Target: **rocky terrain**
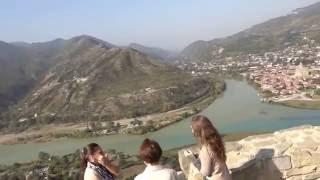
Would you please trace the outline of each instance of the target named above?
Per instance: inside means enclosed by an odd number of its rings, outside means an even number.
[[[299,44],[303,36],[307,36],[317,41],[320,41],[320,3],[317,3],[308,7],[295,10],[291,14],[270,20],[264,23],[256,25],[248,29],[228,37],[216,39],[209,41],[197,41],[191,44],[184,49],[181,54],[182,56],[191,61],[209,61],[223,59],[227,57],[234,57],[245,54],[256,53],[262,53],[285,47],[291,44]]]
[[[5,55],[12,51],[5,50],[1,53],[4,58],[0,59],[0,63],[5,63],[7,59],[12,61],[13,55],[18,49],[30,56],[19,55],[16,59],[24,63],[10,64],[11,69],[7,67],[7,71],[1,71],[5,77],[13,77],[9,82],[16,84],[5,84],[6,79],[1,80],[3,92],[0,97],[8,98],[11,92],[15,98],[11,103],[3,103],[3,107],[11,105],[10,109],[2,114],[1,127],[9,127],[15,130],[22,130],[36,124],[42,124],[93,121],[112,121],[124,118],[132,118],[154,113],[161,113],[176,109],[208,95],[220,82],[203,77],[194,77],[171,65],[166,64],[139,51],[131,48],[120,48],[106,42],[90,36],[79,36],[66,40],[58,39],[50,42],[27,44],[23,43],[3,44],[13,49],[12,54]],[[20,97],[13,90],[19,89],[23,92]],[[29,57],[25,62],[21,57]],[[15,80],[12,74],[18,75]],[[16,70],[22,74],[15,74]]]

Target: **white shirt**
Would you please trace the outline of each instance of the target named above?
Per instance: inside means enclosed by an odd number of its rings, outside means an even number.
[[[99,174],[96,173],[93,169],[87,168],[86,167],[84,174],[84,180],[98,180],[102,179]]]
[[[175,170],[171,169],[164,168],[163,166],[159,165],[147,165],[147,166],[144,171],[144,172],[135,177],[135,180],[178,180],[177,174]]]

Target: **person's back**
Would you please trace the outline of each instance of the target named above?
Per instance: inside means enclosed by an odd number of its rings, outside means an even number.
[[[199,158],[201,162],[201,166],[200,171],[202,175],[207,177],[208,180],[230,180],[232,179],[228,169],[226,163],[218,159],[214,153],[206,146],[203,146],[200,151],[199,156]]]
[[[154,166],[151,165],[147,166],[143,173],[142,173],[135,177],[135,180],[171,180],[177,180],[177,175],[176,171],[172,169],[164,168],[164,167],[160,165],[156,165]]]
[[[201,174],[211,180],[231,180],[232,178],[229,172],[228,168],[226,164],[226,154],[224,144],[221,136],[217,129],[216,129],[208,118],[204,116],[199,115],[192,118],[191,125],[193,135],[197,138],[198,143],[202,146],[199,155],[200,165],[199,169]]]
[[[146,166],[145,170],[142,173],[135,177],[135,180],[177,180],[177,174],[175,170],[171,169],[164,168],[159,162],[162,154],[162,150],[159,144],[155,141],[147,139],[145,139],[140,147],[140,151],[139,153],[141,158],[143,159]]]

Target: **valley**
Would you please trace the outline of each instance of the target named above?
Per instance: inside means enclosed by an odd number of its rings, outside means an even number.
[[[135,155],[139,145],[144,138],[149,137],[158,140],[165,151],[163,162],[179,170],[176,153],[178,149],[195,143],[190,128],[190,118],[199,113],[208,116],[223,135],[226,141],[234,141],[250,135],[274,131],[304,124],[319,125],[320,45],[320,2],[308,7],[299,9],[287,15],[270,20],[228,37],[206,41],[198,40],[184,48],[180,53],[134,43],[124,46],[119,46],[89,35],[81,35],[66,39],[56,39],[51,41],[31,43],[17,42],[0,42],[0,153],[6,154],[10,153],[10,157],[3,157],[0,162],[0,178],[16,177],[22,179],[26,176],[37,178],[42,170],[54,178],[71,177],[75,178],[79,177],[78,148],[90,142],[97,142],[114,156],[121,160],[121,167],[127,176],[122,179],[130,178],[143,169],[142,163]],[[14,169],[18,169],[17,175],[12,174]]]

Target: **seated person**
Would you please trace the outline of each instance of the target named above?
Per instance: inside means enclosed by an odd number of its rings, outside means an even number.
[[[135,177],[135,180],[177,180],[177,174],[175,170],[165,168],[159,164],[160,159],[162,155],[162,150],[159,144],[155,141],[147,139],[145,139],[140,147],[140,151],[139,153],[144,162],[147,167],[145,168],[144,172]]]

